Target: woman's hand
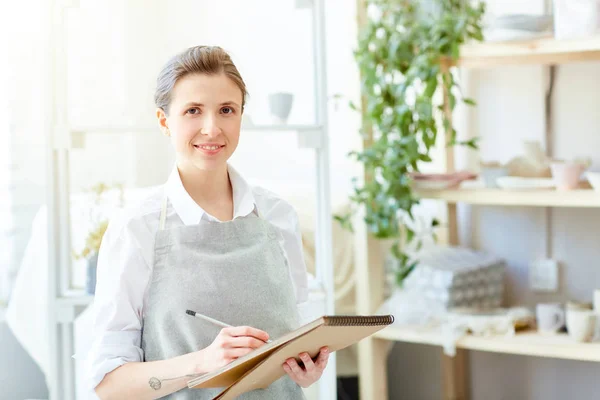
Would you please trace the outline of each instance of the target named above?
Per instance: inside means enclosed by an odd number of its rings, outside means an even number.
[[[320,353],[315,361],[312,360],[308,353],[300,353],[299,356],[305,366],[301,367],[294,358],[290,358],[283,364],[283,368],[293,381],[303,388],[307,388],[316,382],[321,376],[327,364],[329,356],[329,351],[327,347],[320,348]]]
[[[239,358],[264,345],[270,336],[265,332],[258,329],[246,326],[223,328],[211,344],[198,352],[199,357],[199,361],[196,366],[196,373],[204,373],[212,371],[221,367]]]

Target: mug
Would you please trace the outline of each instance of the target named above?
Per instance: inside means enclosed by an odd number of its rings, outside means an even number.
[[[536,306],[536,317],[538,330],[543,333],[555,333],[564,327],[565,323],[565,313],[562,307],[559,303],[541,303]]]
[[[568,309],[566,315],[567,330],[570,337],[576,341],[581,342],[590,342],[594,337],[596,332],[597,316],[593,310],[577,309]]]
[[[577,162],[563,162],[558,161],[550,163],[552,177],[556,186],[557,190],[572,190],[578,187],[581,174],[585,171],[586,167],[582,164]]]

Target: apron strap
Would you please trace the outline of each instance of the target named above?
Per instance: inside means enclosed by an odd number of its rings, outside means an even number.
[[[166,193],[163,198],[161,211],[160,218],[159,230],[164,230],[165,226],[166,218],[166,214],[168,199]]]

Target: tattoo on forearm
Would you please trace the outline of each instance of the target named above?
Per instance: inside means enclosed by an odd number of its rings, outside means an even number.
[[[187,377],[191,377],[191,378],[199,376],[203,374],[186,374],[188,375],[184,375],[176,377],[171,378],[167,378],[160,380],[159,379],[155,377],[151,377],[148,382],[150,387],[155,390],[160,390],[162,386],[162,382],[172,380],[179,379]]]
[[[162,385],[160,380],[154,377],[152,377],[151,379],[150,377],[149,383],[150,387],[155,390],[159,390],[160,389]]]

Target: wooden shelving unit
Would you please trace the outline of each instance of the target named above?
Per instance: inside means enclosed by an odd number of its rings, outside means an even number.
[[[583,61],[594,61],[600,59],[600,35],[592,37],[573,40],[556,40],[552,37],[548,37],[527,41],[487,43],[474,43],[463,46],[458,66],[468,68],[480,68],[495,67],[503,65],[546,64],[555,65]]]
[[[600,362],[600,343],[576,343],[564,335],[545,336],[534,332],[526,332],[510,337],[486,337],[466,336],[458,341],[456,357],[443,356],[442,363],[443,373],[442,398],[448,400],[465,400],[469,398],[468,383],[468,359],[465,352],[470,350],[596,362]],[[510,65],[523,65],[527,64],[552,65],[584,61],[600,61],[600,36],[575,40],[556,40],[551,37],[519,42],[504,42],[468,44],[461,49],[461,58],[456,65],[461,68],[489,68]],[[600,193],[585,189],[570,191],[540,190],[466,189],[449,190],[423,190],[417,191],[421,198],[439,199],[447,202],[448,220],[447,244],[458,245],[456,204],[460,202],[474,205],[593,208],[600,207]],[[387,357],[390,340],[440,346],[443,338],[439,332],[426,329],[392,326],[359,343],[359,371],[361,399],[388,399],[387,374]],[[376,313],[384,300],[384,282],[383,259],[378,242],[367,231],[363,224],[357,219],[355,226],[356,241],[355,252],[357,303],[358,314]],[[358,25],[366,22],[366,11],[364,1],[358,0]],[[446,153],[446,172],[454,172],[454,153],[449,149]],[[363,143],[366,148],[371,144],[368,136]]]
[[[492,336],[488,337],[466,336],[460,339],[456,345],[460,349],[500,353],[585,361],[600,362],[600,343],[581,343],[575,342],[565,334],[544,335],[533,331],[527,331],[522,333],[518,333],[513,336]],[[439,330],[426,329],[421,327],[390,327],[378,332],[375,336],[381,339],[439,346],[443,345],[443,338]]]
[[[569,191],[545,190],[518,190],[492,189],[456,189],[452,190],[420,190],[417,192],[421,198],[445,200],[449,203],[463,203],[477,205],[510,206],[555,207],[563,207],[596,208],[600,207],[600,193],[590,189],[581,189]]]

